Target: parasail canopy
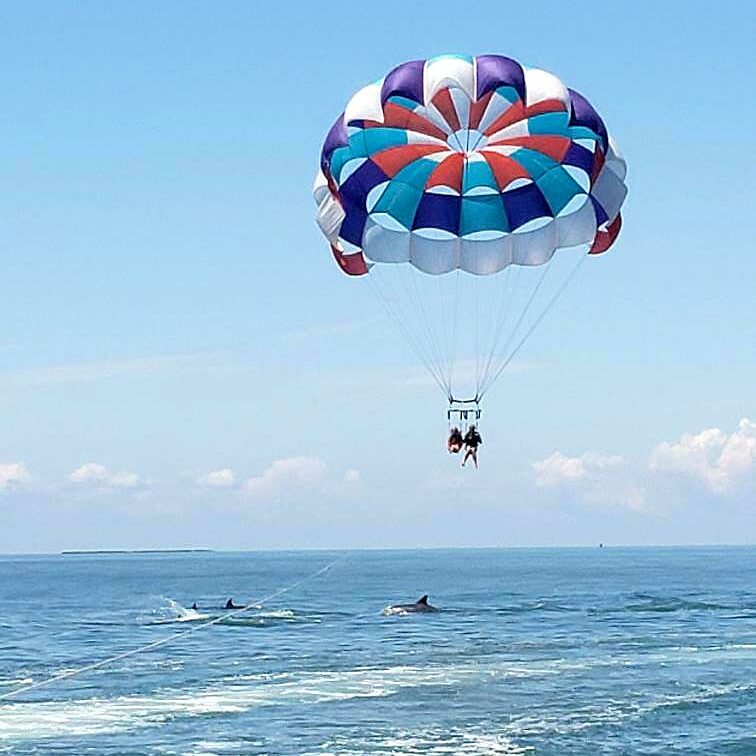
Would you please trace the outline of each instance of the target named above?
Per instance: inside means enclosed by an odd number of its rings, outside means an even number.
[[[470,303],[476,301],[476,345],[461,344],[476,353],[477,373],[468,391],[477,400],[502,371],[563,288],[550,289],[542,282],[558,249],[580,248],[580,256],[604,252],[615,242],[621,226],[620,210],[626,195],[625,164],[601,117],[587,99],[550,73],[499,55],[468,56],[449,55],[405,63],[355,94],[326,136],[314,189],[318,223],[344,273],[376,280],[382,300],[449,399],[458,398],[454,383],[460,296],[470,323]],[[511,268],[538,269],[536,276],[512,273]],[[488,343],[481,345],[481,331],[485,331]]]

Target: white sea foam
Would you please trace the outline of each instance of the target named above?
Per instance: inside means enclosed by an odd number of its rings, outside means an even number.
[[[0,686],[18,686],[31,684],[33,682],[33,678],[27,677],[23,677],[25,678],[20,678],[0,680]]]
[[[202,613],[189,609],[183,614],[168,618],[163,618],[150,621],[149,624],[156,624],[156,625],[203,621],[211,619],[211,615]]]
[[[148,614],[142,614],[137,620],[142,624],[159,625],[192,622],[200,622],[220,617],[219,613],[213,614],[185,607],[173,599],[164,597],[164,605],[152,611]],[[228,619],[229,623],[242,624],[246,622],[263,622],[267,619],[296,619],[296,613],[290,609],[266,609],[260,605],[249,605],[244,613],[230,613]]]
[[[732,695],[752,693],[756,688],[754,684],[734,684],[726,684],[702,686],[694,690],[678,694],[666,694],[642,696],[634,700],[606,700],[601,703],[574,708],[568,711],[560,710],[546,713],[542,711],[537,715],[528,715],[514,718],[503,728],[506,733],[514,737],[533,736],[548,736],[570,734],[593,728],[620,725],[628,721],[637,720],[664,708],[706,704],[718,698]]]
[[[291,619],[296,617],[295,612],[290,609],[281,609],[277,610],[261,610],[256,612],[253,616],[257,617],[275,619]]]
[[[228,741],[200,741],[189,748],[189,750],[182,751],[182,756],[221,756],[230,752],[234,754],[240,753],[251,744],[249,741],[240,741],[230,740]],[[258,745],[262,745],[261,741]]]
[[[168,598],[163,599],[164,604],[148,613],[140,615],[137,621],[141,624],[169,624],[187,622],[193,622],[206,620],[212,618],[208,614],[200,612],[192,608],[185,607],[174,599]]]
[[[374,734],[365,736],[358,745],[351,738],[333,739],[323,744],[316,750],[303,752],[302,756],[377,756],[381,754],[422,754],[478,756],[521,756],[533,751],[532,747],[516,743],[504,734],[482,733],[459,729],[428,729],[419,731],[402,731],[387,735]]]
[[[379,698],[393,695],[405,689],[434,686],[455,686],[497,677],[504,679],[553,674],[548,667],[526,667],[515,664],[500,664],[493,666],[464,665],[429,667],[400,666],[385,668],[360,668],[341,671],[319,671],[306,673],[269,675],[259,674],[229,677],[213,685],[193,691],[171,691],[158,693],[78,700],[5,704],[0,706],[0,740],[25,740],[68,735],[80,736],[127,731],[157,725],[171,718],[243,712],[253,708],[291,703],[316,704],[360,698]]]
[[[416,614],[415,612],[411,612],[406,608],[399,606],[389,605],[384,608],[381,613],[384,616],[408,616],[411,614]]]
[[[354,699],[388,697],[409,689],[428,687],[458,687],[496,681],[568,675],[605,664],[646,664],[667,661],[674,656],[691,656],[691,651],[677,649],[673,653],[594,659],[589,662],[559,659],[534,662],[503,661],[437,666],[408,665],[387,667],[361,667],[338,671],[325,671],[242,674],[227,677],[197,689],[166,690],[154,693],[78,700],[22,703],[16,702],[0,705],[0,742],[42,739],[57,736],[81,736],[128,731],[159,725],[168,719],[248,711],[253,708],[290,704],[317,704]],[[569,733],[639,718],[662,707],[699,704],[720,696],[752,691],[753,685],[721,685],[699,688],[669,695],[646,694],[617,701],[608,700],[570,710],[539,710],[537,714],[516,717],[502,726],[501,734],[512,738],[553,733]],[[750,657],[754,649],[753,644],[741,644],[736,653]],[[700,660],[727,655],[728,651],[708,651]],[[451,746],[445,753],[462,753]],[[342,749],[333,753],[361,753]],[[487,751],[491,753],[518,753],[514,751]]]

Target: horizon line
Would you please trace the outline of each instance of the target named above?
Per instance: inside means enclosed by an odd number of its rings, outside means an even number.
[[[756,548],[756,543],[692,543],[650,544],[598,542],[594,544],[538,544],[526,545],[522,544],[478,545],[395,546],[313,547],[262,547],[246,549],[227,547],[112,548],[98,549],[72,549],[31,552],[10,552],[0,551],[0,558],[11,557],[99,556],[120,555],[175,554],[191,554],[195,553],[216,554],[294,553],[342,553],[396,551],[404,552],[415,551],[556,550],[566,550],[645,549],[661,549],[730,548],[735,549]]]

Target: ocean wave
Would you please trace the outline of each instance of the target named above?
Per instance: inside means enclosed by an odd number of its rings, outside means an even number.
[[[192,745],[188,751],[183,752],[183,756],[218,756],[225,753],[232,752],[234,755],[240,753],[251,744],[248,740],[243,741],[235,740],[222,741],[212,740],[203,740]],[[260,741],[256,744],[262,746],[264,742]]]
[[[648,599],[642,603],[630,603],[625,606],[625,611],[648,612],[667,612],[690,611],[712,611],[729,610],[733,607],[712,602],[685,599],[676,597],[657,597]]]
[[[576,606],[571,606],[559,601],[548,599],[541,599],[524,602],[517,604],[512,604],[494,608],[492,610],[495,614],[506,615],[512,614],[516,615],[534,613],[562,613],[579,610]]]
[[[272,621],[303,621],[320,622],[320,618],[313,615],[299,614],[290,608],[272,609],[267,609],[261,605],[251,605],[243,611],[228,612],[219,609],[212,613],[185,607],[173,599],[165,598],[162,606],[138,617],[138,623],[146,625],[159,625],[202,622],[216,620],[218,625],[238,625],[258,626],[268,624]]]
[[[756,683],[729,683],[731,684],[703,685],[693,690],[677,694],[662,694],[647,696],[640,695],[637,700],[611,700],[598,704],[587,705],[567,711],[558,710],[551,714],[527,715],[513,718],[504,730],[514,737],[524,737],[566,735],[597,727],[620,726],[631,720],[638,720],[655,714],[660,711],[673,708],[692,709],[707,705],[724,697],[741,696],[749,700],[756,689]]]
[[[333,738],[325,742],[316,750],[303,751],[302,756],[378,756],[382,754],[435,755],[463,754],[467,756],[522,756],[535,750],[532,746],[518,744],[503,733],[483,733],[457,728],[447,729],[432,729],[417,731],[400,731],[390,734],[371,734],[361,737],[358,746],[353,738]]]
[[[547,665],[535,666],[510,663],[491,666],[465,665],[430,667],[395,666],[273,675],[252,675],[228,677],[223,682],[193,691],[184,690],[103,698],[7,704],[0,706],[0,740],[34,740],[60,736],[85,736],[126,731],[159,725],[170,719],[216,714],[241,713],[253,708],[289,704],[320,704],[362,698],[384,698],[408,689],[436,686],[459,686],[497,677],[503,679],[539,676],[559,673]]]
[[[588,613],[592,615],[599,615],[616,614],[628,612],[635,613],[645,613],[706,612],[741,611],[749,609],[747,605],[742,606],[701,599],[686,598],[672,595],[658,595],[642,593],[634,593],[626,602],[611,606],[588,607]]]
[[[24,677],[22,678],[0,679],[0,686],[14,686],[27,685],[33,682],[33,679],[29,677]]]

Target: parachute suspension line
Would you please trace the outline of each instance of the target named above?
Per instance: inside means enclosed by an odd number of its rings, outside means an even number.
[[[442,356],[445,356],[444,363],[444,372],[447,385],[452,389],[452,369],[451,346],[451,334],[453,323],[448,327],[442,327],[441,331],[442,343]],[[439,312],[435,315],[435,322],[446,325],[449,313],[446,292],[442,276],[437,276]]]
[[[448,352],[446,346],[448,338],[445,328],[440,328],[436,334],[439,357],[440,359],[439,368],[444,379],[445,384],[449,385],[447,360]],[[439,323],[439,308],[443,310],[443,292],[440,286],[436,287],[436,282],[429,282],[431,288],[438,288],[438,294],[434,291],[432,296],[428,296],[428,305],[430,310],[429,317],[431,323]]]
[[[449,383],[453,390],[454,369],[457,347],[458,318],[459,306],[460,270],[457,267],[454,273],[455,278],[451,332],[451,349],[449,355],[449,362],[450,378]]]
[[[475,397],[479,398],[485,384],[488,362],[496,344],[499,328],[503,326],[503,320],[502,313],[507,305],[506,286],[509,282],[510,276],[510,265],[505,268],[503,273],[489,277],[485,277],[477,284],[476,289],[485,289],[486,297],[485,305],[482,310],[483,314],[483,319],[478,311],[478,322],[482,324],[484,329],[483,334],[476,349],[476,368],[475,372],[476,380]],[[490,317],[486,317],[486,313],[490,313]]]
[[[477,400],[480,394],[480,286],[473,285],[475,301],[475,352],[476,366],[475,377],[476,381],[475,398]]]
[[[403,313],[397,315],[398,324],[408,339],[411,346],[416,343],[417,347],[416,353],[423,359],[426,368],[444,394],[448,397],[448,388],[444,380],[432,333],[432,325],[428,319],[423,303],[423,298],[418,296],[416,292],[416,286],[411,286],[406,277],[416,275],[414,268],[397,265],[385,265],[380,267],[380,279],[384,274],[388,278],[395,278],[402,287],[393,282],[388,286],[388,292],[404,290],[404,301],[406,305]],[[392,296],[388,296],[389,304],[392,300]]]
[[[497,349],[512,310],[512,304],[519,279],[522,273],[523,266],[510,264],[504,272],[500,291],[494,286],[496,301],[493,306],[498,309],[497,317],[493,319],[493,326],[489,342],[491,346],[485,364],[481,381],[481,385],[485,387],[497,353]]]
[[[428,358],[441,384],[443,392],[448,393],[438,352],[433,335],[433,327],[426,311],[424,298],[418,294],[414,268],[410,267],[406,270],[400,270],[397,266],[395,275],[400,280],[412,310],[409,314],[408,324],[414,322],[418,324],[419,328],[418,332],[424,341]]]
[[[491,379],[483,394],[493,384],[508,366],[517,354],[526,341],[551,309],[575,277],[587,258],[589,253],[585,253],[580,258],[567,277],[551,298],[544,309],[531,325],[520,340],[508,355]]]
[[[368,273],[368,279],[372,290],[412,350],[421,362],[439,388],[446,397],[449,393],[442,378],[438,373],[432,361],[432,357],[427,353],[425,345],[410,329],[406,323],[410,321],[406,313],[404,318],[397,313],[391,303],[391,298],[386,292],[382,275],[388,275],[385,270],[377,275],[373,272]]]
[[[528,298],[526,303],[517,320],[513,328],[511,330],[500,353],[506,355],[529,311],[551,267],[551,263],[542,266],[543,270],[540,274],[535,285]],[[482,394],[486,393],[495,380],[500,375],[501,369],[495,369],[492,377],[487,378],[487,382],[482,389]]]
[[[441,376],[442,381],[447,397],[451,392],[451,388],[444,379],[444,360],[442,356],[442,351],[437,333],[437,328],[434,327],[432,318],[428,311],[426,304],[426,298],[420,288],[418,281],[419,276],[424,275],[415,269],[414,266],[410,266],[409,272],[409,277],[412,287],[412,291],[409,297],[415,302],[414,306],[419,308],[422,320],[424,324],[430,348],[438,374]],[[405,276],[400,276],[403,280]]]
[[[426,274],[413,269],[411,273],[414,291],[423,308],[424,315],[439,370],[443,380],[447,396],[451,393],[451,387],[448,366],[448,328],[444,327],[445,323],[443,305],[443,288],[440,280],[442,276],[432,276],[430,280],[424,278]],[[438,285],[440,295],[435,295],[434,289]],[[423,288],[428,289],[425,294]],[[436,278],[436,283],[431,279]]]
[[[404,322],[405,318],[395,311],[398,307],[392,307],[391,298],[384,290],[386,283],[381,276],[389,274],[385,273],[377,275],[371,272],[368,276],[372,290],[412,350],[420,360],[425,368],[442,391],[444,391],[443,383],[436,373],[428,355],[425,351],[424,346],[416,336],[410,330]]]
[[[76,669],[72,669],[45,679],[25,685],[0,695],[0,700],[5,700],[31,690],[42,688],[64,680],[73,678],[159,647],[169,645],[182,638],[193,634],[210,626],[217,625],[228,619],[253,609],[298,587],[317,578],[328,571],[338,563],[345,560],[347,556],[342,556],[319,569],[282,588],[276,590],[233,611],[227,611],[215,618],[195,625],[188,629],[168,636]]]
[[[397,264],[394,268],[394,275],[401,283],[410,307],[407,318],[403,318],[408,330],[412,331],[411,324],[416,323],[418,327],[418,337],[424,345],[428,361],[444,395],[448,395],[448,387],[444,379],[441,360],[434,336],[432,323],[426,310],[425,298],[419,294],[416,278],[417,273],[413,267],[409,266],[402,270]]]

